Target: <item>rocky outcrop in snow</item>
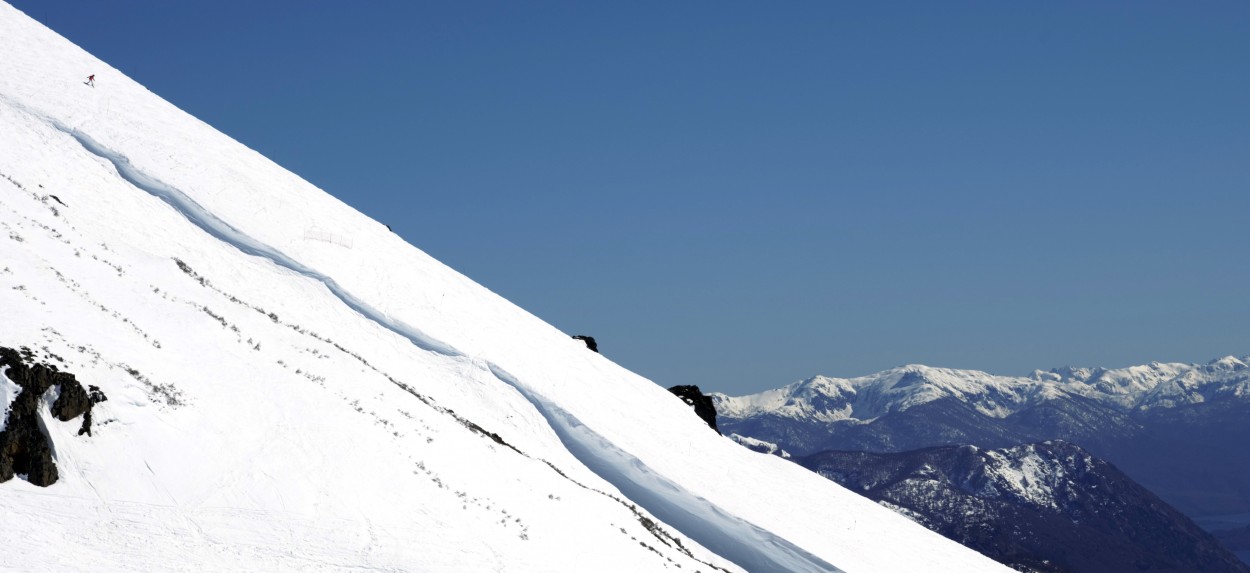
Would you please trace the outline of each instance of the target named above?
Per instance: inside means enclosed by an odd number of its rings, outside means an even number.
[[[31,350],[24,348],[20,351],[0,346],[0,373],[8,390],[6,395],[16,388],[7,407],[3,429],[0,433],[0,483],[20,475],[33,484],[46,487],[56,482],[59,477],[53,454],[53,445],[40,415],[40,407],[46,403],[45,397],[51,390],[56,396],[49,411],[57,420],[68,421],[83,415],[83,423],[78,433],[90,435],[90,412],[94,403],[105,400],[104,396],[95,386],[90,393],[69,373],[61,372],[53,365],[36,362]]]
[[[697,385],[678,385],[667,389],[681,399],[694,410],[696,414],[714,430],[720,433],[717,424],[717,411],[712,399],[702,393]]]
[[[597,353],[599,352],[598,348],[597,343],[594,337],[590,336],[582,335],[576,335],[572,337],[572,338],[583,342],[589,350],[593,351]]]

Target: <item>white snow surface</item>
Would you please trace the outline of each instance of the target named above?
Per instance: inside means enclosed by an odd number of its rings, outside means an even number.
[[[626,370],[411,246],[381,225],[177,108],[13,8],[0,2],[0,346],[23,346],[109,396],[94,409],[94,435],[76,435],[81,421],[59,422],[44,414],[61,480],[44,489],[16,478],[0,485],[0,570],[42,571],[367,570],[390,571],[725,571],[974,572],[1006,569],[790,462],[749,451],[712,432],[668,391]],[[0,390],[9,401],[17,388],[0,375]]]
[[[6,374],[8,368],[0,369],[0,432],[6,428],[8,413],[13,402],[22,389],[19,386],[8,378]]]
[[[1173,407],[1222,399],[1250,399],[1250,357],[1240,358],[1229,356],[1204,364],[1158,363],[1117,369],[1068,367],[1036,372],[1027,377],[1000,376],[978,371],[909,365],[855,378],[834,378],[819,376],[755,394],[733,397],[718,393],[710,393],[722,417],[741,419],[763,414],[822,422],[865,423],[889,412],[900,411],[942,398],[954,398],[969,404],[985,415],[1001,418],[1042,402],[1076,396],[1092,399],[1125,411]]]

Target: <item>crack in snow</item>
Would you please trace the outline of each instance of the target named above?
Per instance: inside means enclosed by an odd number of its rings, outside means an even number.
[[[709,501],[692,493],[646,466],[643,462],[585,426],[575,417],[489,361],[474,359],[502,382],[515,389],[539,411],[575,458],[621,491],[625,496],[708,549],[750,571],[785,571],[826,573],[842,573],[840,569],[775,534],[727,512]],[[109,162],[124,180],[166,203],[203,231],[246,254],[266,259],[279,266],[322,283],[338,299],[361,316],[406,339],[419,349],[453,358],[468,358],[464,353],[412,326],[391,318],[349,293],[332,278],[304,265],[273,247],[256,240],[218,217],[182,192],[140,171],[125,156],[110,150],[80,130],[71,128],[0,95],[4,99],[76,140],[85,150]]]

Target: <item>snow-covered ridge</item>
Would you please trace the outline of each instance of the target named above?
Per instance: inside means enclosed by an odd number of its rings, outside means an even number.
[[[710,570],[881,571],[999,571],[1004,569],[788,462],[755,454],[710,431],[681,401],[404,242],[378,223],[185,113],[4,3],[0,3],[0,345],[32,347],[41,358],[104,390],[93,435],[83,436],[49,417],[43,420],[54,445],[61,480],[44,489],[16,479],[0,484],[0,530],[11,540],[0,563],[28,570],[240,570],[607,571]]]
[[[955,398],[971,405],[983,414],[1000,418],[1045,401],[1072,396],[1084,397],[1124,410],[1148,410],[1227,399],[1250,399],[1250,356],[1241,358],[1229,356],[1203,364],[1159,363],[1115,369],[1093,368],[1058,368],[1047,371],[1038,370],[1026,377],[998,376],[979,371],[937,368],[920,365],[909,365],[857,378],[833,378],[818,376],[776,389],[739,397],[711,393],[721,416],[740,419],[763,414],[823,422],[853,421],[868,422],[884,414],[945,398]]]

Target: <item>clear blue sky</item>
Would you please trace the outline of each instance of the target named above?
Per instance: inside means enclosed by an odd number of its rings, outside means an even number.
[[[1250,2],[1217,2],[387,2],[17,0],[14,4],[174,103],[391,227],[410,242],[564,330],[597,336],[604,354],[664,385],[691,384],[731,393],[753,392],[817,374],[851,376],[912,362],[1013,374],[1068,364],[1120,366],[1151,361],[1200,361],[1250,350]]]

